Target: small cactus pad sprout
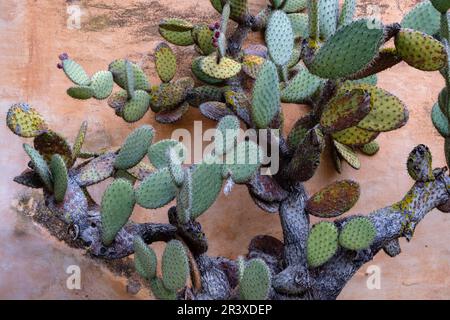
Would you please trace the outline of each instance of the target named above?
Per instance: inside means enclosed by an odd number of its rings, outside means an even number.
[[[432,156],[430,151],[428,147],[421,144],[414,148],[409,155],[407,162],[407,166],[408,172],[412,179],[423,182],[431,181],[435,179],[433,174],[432,165]]]
[[[54,192],[55,200],[59,202],[63,201],[65,196],[68,184],[68,174],[67,170],[66,165],[63,158],[57,154],[53,154],[50,165],[50,169],[54,184]]]
[[[39,176],[39,177],[42,181],[47,189],[51,191],[53,190],[53,183],[50,171],[46,161],[44,159],[36,149],[27,144],[24,144],[23,147],[26,153],[27,153],[30,158],[33,165],[34,169]]]
[[[310,231],[307,243],[307,258],[308,264],[311,268],[315,268],[320,266],[327,262],[336,252],[338,248],[338,230],[334,223],[330,222],[320,222],[315,224]]]
[[[32,107],[25,103],[18,103],[11,106],[8,111],[6,119],[7,125],[12,132],[17,135],[26,138],[34,137],[46,131],[48,127],[43,117]]]
[[[307,201],[306,210],[309,214],[323,218],[337,217],[350,210],[355,205],[359,198],[360,194],[360,188],[358,183],[350,180],[344,180],[342,181],[338,181],[329,185],[315,194]]]
[[[375,227],[373,223],[369,218],[365,217],[357,217],[349,220],[343,227],[339,235],[339,244],[343,247],[350,250],[361,250],[369,248],[372,244],[374,240],[376,235],[376,231]]]
[[[187,255],[185,250],[186,250],[181,242],[177,240],[170,240],[167,244],[162,257],[162,273],[163,277],[162,280],[165,287],[170,290],[176,291],[183,288],[185,286],[189,273],[189,264]]]
[[[337,152],[347,163],[355,169],[359,170],[361,166],[360,161],[357,155],[352,148],[337,141],[333,141]]]
[[[126,224],[132,213],[135,203],[135,198],[132,185],[127,181],[123,179],[118,179],[109,185],[102,197],[101,206],[102,234],[102,243],[107,246],[111,245],[120,229]]]
[[[378,143],[379,142],[373,141],[367,144],[366,144],[360,148],[361,152],[367,155],[372,156],[376,154],[379,151],[380,147]]]
[[[248,300],[264,300],[268,298],[268,296],[271,284],[271,273],[268,267],[265,262],[261,259],[252,259],[246,263],[242,276],[239,282],[239,291],[241,299]]]
[[[134,249],[135,253],[134,260],[136,271],[144,278],[148,280],[155,278],[156,276],[157,258],[155,252],[143,241],[141,237],[135,237],[134,242]]]
[[[81,152],[82,147],[84,143],[87,131],[88,125],[87,121],[83,121],[81,125],[78,133],[73,145],[72,150],[72,157],[74,161],[77,159]]]
[[[148,125],[144,125],[133,131],[127,138],[124,144],[121,148],[117,156],[114,164],[115,168],[120,169],[128,169],[133,167],[139,163],[144,157],[146,155],[150,145],[151,145],[154,134],[154,129]]]

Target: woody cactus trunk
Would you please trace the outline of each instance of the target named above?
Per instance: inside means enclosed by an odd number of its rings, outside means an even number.
[[[247,0],[210,0],[222,18],[216,23],[195,24],[174,17],[160,21],[159,32],[166,41],[156,47],[154,58],[161,84],[151,84],[139,65],[124,59],[113,61],[108,69],[89,76],[77,62],[62,54],[58,66],[74,84],[66,92],[75,99],[105,99],[118,116],[128,122],[139,121],[150,109],[159,123],[174,123],[193,107],[208,118],[218,121],[213,150],[200,163],[184,165],[186,151],[182,143],[174,140],[153,141],[154,129],[149,125],[143,125],[132,132],[119,149],[97,152],[82,149],[88,123],[83,123],[73,144],[51,129],[35,109],[25,103],[16,103],[8,110],[7,125],[18,136],[34,139],[34,146],[24,143],[24,149],[31,159],[26,170],[14,180],[30,188],[42,188],[47,206],[53,214],[69,227],[74,238],[79,239],[90,255],[106,259],[120,259],[134,254],[135,269],[149,285],[154,296],[161,299],[335,299],[357,270],[383,249],[391,258],[401,253],[399,238],[412,239],[416,225],[434,208],[450,212],[449,178],[445,168],[433,168],[431,154],[426,146],[420,145],[412,150],[405,167],[413,180],[411,189],[399,202],[365,215],[339,217],[355,206],[361,190],[357,182],[348,180],[333,182],[314,195],[308,194],[302,183],[313,177],[324,151],[328,150],[339,173],[347,165],[360,170],[358,154],[375,155],[380,147],[376,139],[380,134],[401,128],[408,121],[408,109],[400,99],[376,85],[377,74],[403,61],[415,68],[425,71],[440,71],[447,83],[432,111],[432,121],[445,140],[445,152],[450,162],[449,95],[449,0],[424,1],[415,6],[400,23],[385,25],[373,17],[354,19],[356,0],[346,0],[341,7],[338,0],[271,0],[265,9],[255,15],[248,10]],[[221,191],[225,181],[224,192],[229,192],[234,184],[245,184],[255,204],[267,212],[279,214],[283,240],[259,234],[250,242],[247,256],[234,259],[208,256],[208,241],[197,218],[208,211]],[[272,175],[262,175],[260,169],[269,166],[263,162],[260,141],[239,138],[240,125],[256,130],[271,129],[270,149],[279,151],[280,169]],[[192,77],[174,79],[177,67],[172,45],[192,46],[199,56],[192,61]],[[168,209],[169,223],[136,223],[129,219],[136,205],[152,210],[166,206],[174,200],[176,204]],[[287,136],[283,130],[282,102],[296,103],[309,110],[309,114],[299,119]],[[87,187],[113,177],[99,205],[91,199]],[[157,273],[158,258],[150,246],[155,241],[168,242],[161,258],[162,274]],[[245,44],[249,32],[264,32],[265,44]],[[311,227],[309,215],[323,219]],[[218,161],[231,156],[232,162]],[[112,94],[115,83],[121,88]]]

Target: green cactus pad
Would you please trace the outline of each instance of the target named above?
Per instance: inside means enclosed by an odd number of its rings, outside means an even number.
[[[124,120],[130,123],[138,121],[143,117],[148,110],[150,106],[150,96],[146,91],[138,90],[134,92],[134,97],[129,100],[125,103],[122,116]]]
[[[420,2],[407,13],[404,17],[401,23],[401,27],[412,29],[419,31],[424,32],[430,35],[434,35],[438,33],[440,29],[440,13],[434,7],[429,0]]]
[[[131,62],[127,60],[125,60],[125,76],[126,74],[125,82],[127,94],[130,99],[133,99],[135,96],[135,81],[133,69]]]
[[[190,98],[189,96],[188,103],[193,107],[198,107],[203,103],[213,101],[217,102],[221,102],[224,100],[223,97],[223,90],[214,86],[206,85],[198,87],[197,87],[192,90],[192,94]]]
[[[225,154],[229,150],[234,147],[239,133],[240,125],[239,121],[237,117],[232,115],[228,115],[220,119],[217,127],[214,141],[215,145],[214,152],[215,150],[215,155],[219,156]]]
[[[114,84],[113,77],[112,73],[109,71],[99,71],[93,75],[92,80],[90,87],[91,87],[94,93],[95,94],[93,96],[97,99],[102,100],[107,98],[111,95],[113,88]]]
[[[372,156],[376,154],[379,150],[380,148],[379,144],[375,141],[369,142],[371,143],[366,144],[360,148],[361,152],[367,155]]]
[[[339,244],[343,247],[350,250],[361,250],[369,248],[373,242],[375,238],[376,234],[376,229],[373,223],[369,218],[365,217],[356,217],[347,222],[343,227],[340,233],[339,238]]]
[[[307,115],[297,120],[290,132],[288,136],[288,144],[292,150],[295,150],[297,147],[302,141],[307,134],[309,130],[310,130],[317,124],[313,117],[311,115]]]
[[[450,1],[446,0],[431,0],[432,5],[439,11],[442,13],[446,13],[450,8]]]
[[[379,132],[384,132],[397,129],[405,125],[409,117],[409,114],[407,109],[403,102],[398,98],[385,90],[372,85],[358,84],[355,85],[349,84],[343,87],[351,90],[356,89],[361,89],[367,91],[370,95],[370,100],[371,108],[370,112],[357,126],[363,129]]]
[[[203,72],[210,77],[224,80],[232,77],[239,73],[241,69],[241,64],[231,59],[223,56],[218,64],[216,55],[211,55],[206,57],[201,60],[200,67]]]
[[[345,1],[342,7],[338,22],[338,26],[341,27],[348,24],[352,22],[356,11],[356,7],[357,1],[355,0],[345,0]]]
[[[239,288],[240,298],[244,300],[264,300],[268,298],[269,291],[271,286],[271,274],[270,270],[267,265],[263,260],[258,258],[250,260],[246,265],[241,278],[239,282]]]
[[[88,86],[74,86],[76,87],[71,87],[67,90],[67,94],[71,97],[75,99],[81,100],[85,100],[89,99],[93,97],[95,93],[92,87]]]
[[[158,277],[156,277],[150,280],[150,288],[152,292],[155,297],[156,298],[160,300],[176,300],[177,296],[176,292],[168,289],[164,287],[163,281]]]
[[[183,144],[178,141],[170,139],[164,139],[154,144],[149,147],[147,155],[150,161],[156,168],[160,169],[168,167],[169,164],[167,155],[170,149],[175,147],[179,150],[179,154],[181,161],[185,161],[186,150]]]
[[[207,24],[198,24],[200,25],[196,25],[192,31],[192,36],[202,55],[209,55],[215,51],[216,49],[213,44],[212,41],[213,35],[214,37],[214,31],[210,30]]]
[[[185,286],[187,279],[189,275],[189,263],[187,255],[185,249],[183,245],[180,241],[176,240],[170,240],[167,244],[162,257],[162,278],[165,288],[176,291],[183,288]]]
[[[123,89],[127,89],[127,82],[126,63],[126,59],[120,59],[112,62],[109,66],[109,71],[113,74],[114,82],[118,85]],[[149,90],[150,86],[147,77],[143,71],[139,66],[134,63],[130,62],[133,70],[134,78],[134,90],[142,90],[144,91]]]
[[[334,132],[346,129],[358,124],[361,120],[367,116],[371,110],[371,98],[368,92],[362,89],[357,90],[353,90],[342,94],[338,94],[333,98],[329,102],[325,107],[320,120],[320,124],[325,132]]]
[[[291,23],[293,34],[294,32],[294,37],[297,38],[305,39],[309,37],[309,32],[308,15],[304,13],[292,13],[287,15]]]
[[[143,125],[132,132],[127,138],[120,150],[118,154],[114,163],[114,167],[117,169],[121,169],[125,170],[133,167],[139,163],[143,159],[147,152],[152,142],[154,134],[154,130],[151,126],[147,125]]]
[[[135,203],[135,198],[132,185],[127,181],[123,179],[118,179],[108,186],[103,195],[101,203],[102,238],[103,244],[107,246],[111,245],[119,231],[127,222],[132,213]]]
[[[184,172],[183,182],[178,193],[177,198],[177,219],[180,224],[185,224],[191,219],[192,203],[193,196],[192,189],[192,179],[191,170],[187,169]]]
[[[204,162],[194,166],[192,173],[192,191],[193,195],[192,204],[192,219],[195,219],[207,210],[216,200],[222,188],[222,165]]]
[[[331,36],[336,32],[339,14],[339,2],[335,0],[320,0],[319,3],[319,9],[318,7],[320,17],[319,22],[319,26],[320,34],[322,38],[327,39]]]
[[[282,10],[288,13],[293,13],[298,12],[302,10],[306,9],[307,5],[307,0],[286,0],[283,5],[282,8]]]
[[[338,230],[334,223],[330,222],[320,222],[315,224],[310,231],[307,243],[307,259],[309,267],[314,268],[318,267],[322,265],[332,258],[336,252],[338,248]]]
[[[301,67],[301,68],[296,76],[288,82],[286,86],[281,92],[281,101],[287,103],[304,103],[307,99],[311,98],[324,82],[324,80],[310,73],[305,67]]]
[[[81,167],[75,176],[75,179],[78,184],[83,187],[92,185],[100,182],[112,176],[114,172],[114,163],[116,156],[114,153],[107,153],[90,161],[85,165]]]
[[[230,164],[227,158],[224,167],[225,173],[230,174],[234,182],[238,184],[242,184],[248,182],[257,171],[261,165],[262,153],[260,147],[255,143],[251,141],[245,141],[238,144],[236,148],[232,153],[230,159],[232,162]]]
[[[367,130],[357,127],[353,127],[337,132],[333,133],[332,136],[335,140],[343,144],[351,146],[362,146],[374,140],[379,136],[379,132],[371,131]]]
[[[67,140],[57,133],[52,131],[48,131],[35,137],[34,142],[34,148],[43,156],[47,163],[50,163],[53,154],[59,154],[64,160],[68,168],[72,166],[73,162],[72,150]]]
[[[160,21],[159,26],[159,28],[164,29],[170,31],[175,31],[179,32],[188,31],[192,30],[194,27],[194,25],[188,21],[183,19],[175,18],[168,18]]]
[[[448,108],[449,105],[448,92],[446,87],[442,89],[439,95],[438,103],[442,113],[446,116],[448,116],[449,111]]]
[[[11,106],[8,111],[7,115],[6,120],[7,125],[12,132],[17,135],[26,138],[34,137],[48,130],[48,126],[43,117],[32,107],[25,103],[18,103]]]
[[[358,183],[351,180],[341,180],[333,183],[316,193],[310,198],[308,200],[306,206],[306,211],[310,214],[322,218],[331,218],[339,216],[347,212],[355,205],[359,198],[360,194],[360,187]]]
[[[252,119],[257,128],[268,128],[273,119],[280,111],[280,94],[278,73],[275,65],[270,61],[266,61],[262,67],[255,82],[253,90],[252,113]]]
[[[333,142],[336,149],[340,156],[355,169],[360,169],[361,165],[358,157],[356,153],[349,146],[342,144],[335,140]]]
[[[179,152],[175,149],[170,148],[168,155],[169,165],[168,167],[171,175],[174,182],[178,187],[181,186],[184,180],[184,170],[182,166],[182,164],[183,158],[179,158]]]
[[[51,191],[53,190],[53,183],[50,171],[46,161],[44,159],[40,154],[39,152],[29,145],[24,143],[23,147],[25,151],[28,155],[30,158],[34,168],[35,172],[37,173],[47,189]]]
[[[221,83],[223,81],[222,79],[218,79],[211,77],[204,72],[203,72],[201,68],[202,60],[206,58],[204,57],[198,57],[193,60],[191,68],[192,72],[199,80],[208,84],[212,84],[212,85]]]
[[[91,80],[89,76],[83,68],[83,67],[76,62],[70,59],[66,59],[62,61],[63,69],[68,78],[74,83],[80,86],[88,86],[91,84]]]
[[[432,110],[431,114],[432,122],[435,127],[440,134],[444,137],[450,137],[450,133],[449,120],[442,112],[440,107],[439,106],[437,102],[433,107]]]
[[[293,51],[294,41],[294,35],[291,23],[286,13],[280,10],[275,10],[277,11],[273,11],[269,19],[267,27],[265,33],[265,41],[269,50],[269,54],[273,61],[276,65],[281,66],[286,65],[290,59]]]
[[[134,253],[134,260],[136,271],[144,278],[148,280],[152,279],[156,277],[157,259],[156,255],[152,248],[147,245],[140,236],[136,236],[133,242],[135,255]]]
[[[230,18],[234,20],[235,21],[240,22],[244,18],[247,13],[248,9],[248,0],[230,0],[230,7],[231,9],[230,14]]]
[[[242,69],[246,75],[247,75],[253,79],[256,79],[259,72],[261,68],[265,61],[265,59],[259,56],[255,55],[245,55],[243,58],[242,65]]]
[[[384,29],[376,25],[377,23],[366,19],[362,19],[353,22],[341,28],[320,48],[312,61],[306,64],[310,72],[322,78],[336,79],[354,74],[368,65],[378,54],[380,46],[383,44],[384,33]]]
[[[447,63],[447,56],[445,48],[442,43],[431,36],[421,32],[410,29],[403,29],[395,36],[395,45],[397,50],[397,54],[407,63],[413,67],[423,71],[434,71],[442,69]]]
[[[176,71],[177,65],[176,57],[171,48],[165,43],[160,43],[155,50],[155,60],[156,70],[162,82],[168,82],[172,80],[175,75]]]
[[[53,154],[50,165],[50,169],[54,184],[54,192],[55,200],[59,202],[63,201],[65,196],[68,184],[68,174],[66,165],[63,158],[57,154]]]
[[[88,125],[87,121],[83,121],[81,125],[78,133],[72,148],[72,157],[74,161],[77,159],[81,151],[81,149],[84,143],[87,131]]]
[[[174,183],[171,175],[168,168],[163,168],[150,175],[141,182],[136,191],[136,200],[139,205],[144,208],[151,209],[156,209],[164,206],[174,199],[176,195],[177,191],[176,185]]]
[[[206,117],[210,119],[215,121],[219,121],[221,119],[226,116],[230,116],[235,115],[233,111],[229,109],[225,103],[212,101],[213,102],[206,102],[200,105],[200,112]]]
[[[164,39],[173,44],[180,46],[189,46],[193,44],[194,44],[194,39],[193,39],[191,30],[181,31],[177,31],[169,30],[160,26],[159,28],[159,32]]]

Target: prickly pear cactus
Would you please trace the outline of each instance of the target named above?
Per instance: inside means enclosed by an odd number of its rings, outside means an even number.
[[[365,217],[356,217],[345,223],[339,235],[339,244],[343,247],[350,250],[358,250],[367,249],[372,244],[374,240],[376,235],[376,231],[375,227],[373,223],[369,218]]]
[[[338,230],[334,223],[330,222],[321,222],[314,225],[310,231],[307,244],[307,258],[308,264],[311,268],[315,268],[327,262],[336,252],[338,248]]]
[[[271,274],[269,269],[264,261],[260,259],[253,259],[245,264],[243,271],[242,276],[239,282],[239,291],[241,299],[248,300],[264,300],[268,297],[271,280]]]

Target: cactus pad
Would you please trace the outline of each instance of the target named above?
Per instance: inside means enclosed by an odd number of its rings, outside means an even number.
[[[295,38],[298,38],[305,39],[309,37],[309,28],[308,15],[304,13],[291,13],[293,14],[288,14],[288,17],[291,22],[292,28],[294,35]]]
[[[135,253],[134,260],[136,271],[144,278],[148,280],[155,278],[156,276],[157,258],[155,252],[143,241],[141,237],[137,236],[134,240],[133,245],[134,243],[134,251]]]
[[[196,57],[192,62],[191,68],[192,72],[199,80],[208,84],[217,84],[222,82],[223,80],[222,79],[218,79],[211,77],[204,72],[203,72],[201,68],[202,60],[206,58],[204,57]]]
[[[334,0],[320,0],[318,9],[320,18],[319,21],[319,26],[320,34],[322,38],[326,39],[333,35],[336,31],[338,21],[339,13],[339,2]]]
[[[379,144],[375,141],[369,142],[371,143],[366,144],[360,148],[361,152],[367,155],[372,156],[376,154],[379,150],[380,148]]]
[[[44,119],[36,110],[25,103],[18,103],[11,106],[8,111],[6,119],[7,125],[12,132],[17,135],[26,138],[34,137],[44,132],[48,129],[48,126]]]
[[[123,179],[118,179],[108,186],[103,195],[101,203],[102,238],[103,244],[107,246],[111,245],[119,231],[127,222],[132,213],[135,203],[134,191],[132,185],[127,181]]]
[[[190,31],[194,28],[193,24],[186,20],[177,18],[168,18],[160,21],[159,26],[159,28],[164,29],[170,31],[175,31],[179,32]]]
[[[84,143],[87,131],[88,125],[87,121],[83,121],[81,125],[78,133],[72,148],[72,157],[74,161],[77,159],[81,151],[81,149]]]
[[[183,102],[186,98],[189,92],[193,88],[194,84],[192,78],[182,78],[173,83],[164,83],[158,86],[153,86],[151,90],[150,97],[151,95],[150,103],[152,111],[156,112],[173,110]]]
[[[368,115],[371,110],[370,104],[371,98],[367,91],[360,89],[337,95],[329,101],[329,102],[325,107],[320,120],[320,124],[325,132],[334,132],[346,129],[358,124],[362,119]]]
[[[177,296],[176,292],[168,289],[164,286],[163,282],[160,278],[156,277],[150,280],[150,287],[153,294],[157,299],[164,300],[176,300]]]
[[[295,150],[299,144],[300,144],[307,134],[309,130],[310,130],[316,125],[316,121],[314,119],[311,115],[307,115],[297,120],[290,132],[288,136],[288,143],[291,149]]]
[[[212,101],[213,102],[206,102],[200,105],[200,110],[203,115],[208,118],[215,121],[219,121],[221,119],[226,116],[233,115],[234,115],[233,111],[230,110],[225,103]]]
[[[348,24],[352,22],[356,11],[356,7],[357,1],[355,0],[345,0],[344,4],[343,4],[339,18],[338,25],[340,27]]]
[[[53,154],[59,154],[63,158],[66,163],[67,167],[71,167],[73,162],[73,158],[71,148],[67,140],[57,133],[52,131],[48,131],[37,136],[34,140],[34,147],[44,158],[49,164]]]
[[[215,139],[214,137],[215,149],[214,147],[215,154],[219,156],[226,153],[229,150],[234,147],[238,137],[240,126],[239,120],[236,116],[230,115],[222,118],[219,122],[216,130]]]
[[[97,99],[102,100],[107,98],[111,95],[113,88],[114,84],[113,77],[112,73],[109,71],[99,71],[93,75],[92,80],[90,87],[91,87],[94,93],[93,96]]]
[[[446,13],[450,7],[450,1],[446,0],[431,0],[432,5],[439,11],[442,13]]]
[[[160,43],[155,50],[155,60],[156,70],[162,82],[168,82],[172,80],[175,75],[176,71],[177,64],[175,55],[170,47],[165,43]]]
[[[265,33],[265,41],[269,50],[269,54],[272,59],[276,65],[281,66],[286,65],[290,59],[293,51],[294,41],[294,35],[291,23],[286,13],[280,10],[275,10],[277,11],[273,11],[269,19],[267,27]]]
[[[149,209],[154,209],[162,207],[167,204],[175,198],[177,190],[170,173],[168,168],[163,168],[150,175],[141,182],[136,191],[136,198],[137,202],[141,207]]]
[[[36,150],[28,144],[24,144],[23,147],[25,151],[28,155],[30,158],[34,168],[35,172],[37,173],[47,189],[51,191],[53,190],[53,184],[51,174],[48,166],[47,163],[37,150]]]
[[[178,141],[170,139],[164,139],[166,140],[161,140],[154,144],[149,147],[147,155],[150,161],[156,168],[161,169],[169,166],[167,154],[170,149],[175,147],[179,150],[179,154],[181,161],[185,161],[186,150],[183,144]]]
[[[170,124],[175,122],[181,119],[184,114],[189,110],[189,105],[186,101],[176,108],[177,109],[172,110],[162,111],[156,114],[155,117],[156,121],[160,123],[166,124]]]
[[[362,146],[374,140],[379,136],[379,132],[371,131],[359,128],[360,127],[352,127],[332,134],[332,137],[339,142],[346,145],[353,146]]]
[[[207,210],[214,202],[217,198],[222,188],[222,165],[204,162],[194,166],[192,173],[192,189],[193,197],[192,201],[193,202],[191,215],[194,220]]]
[[[116,156],[114,153],[107,153],[90,161],[85,165],[81,167],[75,176],[76,182],[82,187],[89,186],[100,182],[112,176],[114,172],[114,164]]]
[[[315,194],[307,201],[306,210],[309,214],[322,218],[330,218],[339,216],[350,210],[355,205],[359,198],[360,194],[360,188],[358,183],[350,180],[336,181]]]
[[[253,90],[252,113],[252,119],[257,128],[268,128],[273,119],[280,111],[280,99],[279,80],[276,66],[271,61],[266,61],[262,67],[255,82]]]
[[[343,227],[340,233],[339,238],[339,244],[343,247],[350,250],[361,250],[369,248],[373,242],[375,238],[376,234],[376,229],[373,223],[369,218],[365,217],[356,217],[347,222]]]
[[[76,62],[70,59],[66,59],[62,61],[63,69],[68,78],[74,83],[80,86],[88,86],[91,84],[91,80],[89,76],[83,68],[83,67]]]
[[[282,10],[288,13],[292,13],[297,12],[303,10],[307,7],[307,0],[287,0],[283,2]]]
[[[178,193],[177,198],[177,218],[180,224],[185,224],[191,219],[192,203],[193,196],[192,191],[192,179],[191,170],[188,169],[183,172],[184,173],[183,182]]]
[[[127,89],[127,80],[126,63],[126,59],[120,59],[112,62],[109,66],[109,70],[113,75],[114,81],[123,89]],[[134,90],[149,90],[150,86],[147,77],[143,71],[139,66],[135,64],[130,62],[133,70],[134,80]]]
[[[338,141],[334,140],[334,145],[337,151],[342,158],[347,162],[355,169],[360,169],[361,164],[356,153],[350,147],[340,143]]]
[[[149,94],[145,91],[141,90],[134,91],[134,97],[129,100],[125,103],[122,116],[124,120],[131,123],[140,120],[145,114],[150,106],[150,98]]]
[[[168,289],[176,291],[183,288],[185,286],[189,273],[189,263],[185,249],[183,245],[180,241],[176,240],[170,240],[167,244],[162,257],[162,273],[164,286]]]
[[[182,166],[182,161],[183,159],[179,157],[179,154],[176,149],[171,148],[168,153],[169,167],[168,166],[171,175],[174,182],[177,186],[181,186],[184,180],[184,170]]]
[[[159,31],[162,37],[169,42],[176,45],[181,46],[188,46],[194,44],[194,39],[193,39],[191,30],[181,31],[175,31],[164,28],[163,29],[160,25],[159,30]]]
[[[221,88],[216,88],[218,87],[208,85],[204,85],[204,86],[197,87],[192,90],[192,95],[188,100],[189,104],[194,107],[198,107],[203,103],[211,101],[215,101],[219,102],[223,101],[223,92]]]
[[[208,25],[204,24],[198,24],[200,25],[196,25],[192,31],[192,36],[202,55],[208,55],[214,52],[216,49],[212,43],[212,39],[214,35],[213,31],[209,29]]]
[[[68,184],[68,174],[66,165],[63,158],[57,154],[53,154],[50,165],[50,169],[54,184],[54,192],[55,200],[59,202],[63,201],[65,196]]]
[[[39,189],[44,187],[44,185],[38,174],[33,170],[29,169],[27,169],[18,176],[14,177],[13,181],[17,183],[25,186],[30,188]]]
[[[133,167],[139,163],[143,159],[147,152],[152,142],[154,134],[154,130],[150,125],[145,125],[138,128],[131,133],[127,138],[120,150],[118,154],[114,163],[115,168],[125,170]]]
[[[327,262],[336,252],[338,248],[338,230],[334,223],[330,222],[320,222],[315,224],[310,231],[307,243],[307,258],[308,264],[311,268],[315,268],[320,266]]]
[[[430,35],[434,35],[438,33],[440,29],[440,14],[433,6],[430,1],[426,0],[418,3],[414,8],[405,15],[401,23],[401,27],[412,29],[419,31],[424,32]]]
[[[75,99],[81,100],[85,100],[89,99],[93,97],[95,93],[92,87],[88,86],[74,86],[76,87],[71,87],[67,90],[67,94],[71,97]]]
[[[261,165],[262,153],[259,146],[255,143],[251,141],[245,141],[238,144],[236,148],[232,154],[232,163],[230,163],[226,160],[224,169],[225,173],[229,173],[234,182],[240,184],[248,182],[257,171]]]
[[[442,43],[431,36],[416,30],[408,29],[403,29],[395,36],[395,45],[397,50],[397,54],[407,63],[413,67],[425,71],[434,71],[442,69],[447,63],[447,56],[445,48]]]
[[[410,176],[416,181],[425,182],[435,180],[432,167],[432,156],[430,151],[428,147],[422,144],[415,147],[410,153],[407,162],[407,169]]]
[[[239,73],[241,69],[241,64],[231,59],[223,56],[218,64],[216,55],[211,55],[206,57],[201,60],[200,67],[203,72],[207,75],[213,78],[220,79],[224,80],[232,77]]]
[[[442,113],[441,108],[440,108],[438,103],[436,103],[433,107],[432,109],[431,116],[433,124],[440,134],[444,137],[450,137],[449,119]]]
[[[295,75],[293,79],[288,82],[286,86],[281,92],[281,101],[288,103],[303,103],[315,93],[324,82],[324,80],[310,73],[305,67],[301,67],[301,68],[297,75]]]
[[[240,298],[246,300],[263,300],[267,299],[271,285],[271,273],[268,267],[265,262],[261,259],[252,259],[246,264],[241,278],[239,282],[239,288]]]
[[[355,73],[367,66],[377,55],[380,47],[383,43],[384,32],[383,28],[376,27],[373,22],[366,19],[362,19],[353,22],[341,28],[332,36],[328,40],[318,51],[315,57],[307,66],[310,72],[322,78],[336,79],[341,77],[345,77]]]
[[[247,75],[252,79],[256,79],[259,72],[261,68],[265,61],[265,59],[259,56],[255,55],[245,55],[243,58],[242,65],[242,69],[245,73]]]

